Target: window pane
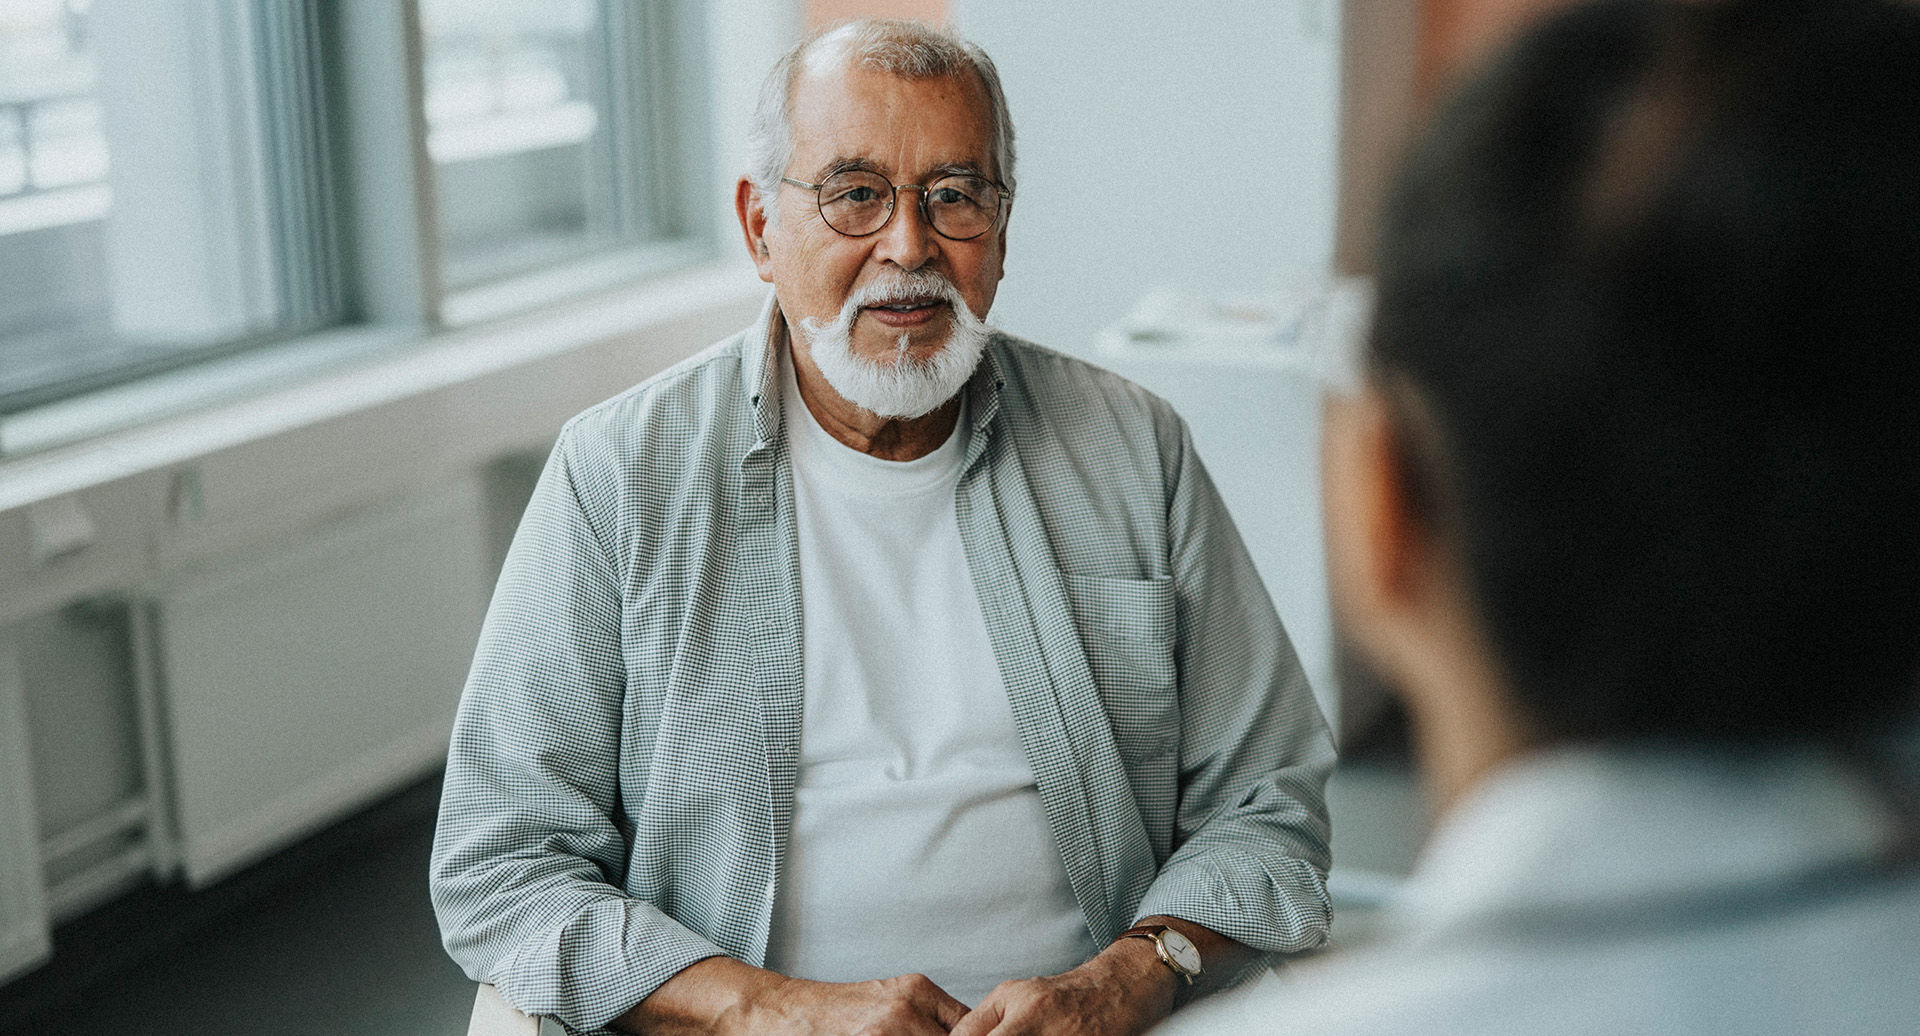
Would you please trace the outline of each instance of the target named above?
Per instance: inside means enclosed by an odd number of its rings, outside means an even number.
[[[95,89],[95,60],[87,35],[86,0],[0,0],[0,392],[45,379],[64,365],[82,339],[102,337],[109,325],[103,254],[102,222],[112,206],[108,182],[108,148]]]
[[[342,312],[327,205],[315,0],[144,0],[103,4],[89,0],[0,0],[0,413],[317,326]]]
[[[620,43],[599,0],[421,0],[428,153],[434,165],[441,252],[446,283],[456,288],[585,255],[636,236],[623,200],[629,190],[617,156],[627,135],[614,119],[612,74]]]

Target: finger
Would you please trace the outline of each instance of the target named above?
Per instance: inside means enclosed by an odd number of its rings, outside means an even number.
[[[895,988],[905,993],[905,1001],[916,1014],[937,1024],[939,1033],[948,1033],[968,1012],[968,1008],[923,974],[910,974],[891,981],[896,984]]]
[[[943,990],[935,986],[929,1007],[933,1016],[940,1024],[943,1030],[953,1030],[969,1013],[968,1007]]]

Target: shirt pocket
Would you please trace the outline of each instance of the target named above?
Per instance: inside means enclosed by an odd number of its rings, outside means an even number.
[[[1143,579],[1069,575],[1067,582],[1075,621],[1122,760],[1134,762],[1167,754],[1177,746],[1179,726],[1175,653],[1176,621],[1174,588],[1170,577]]]

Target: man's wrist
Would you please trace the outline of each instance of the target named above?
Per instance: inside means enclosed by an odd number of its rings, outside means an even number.
[[[752,1019],[785,996],[782,987],[794,980],[722,955],[702,959],[673,976],[615,1022],[613,1027],[630,1032],[700,1032],[753,1031]]]
[[[1114,941],[1097,959],[1107,958],[1112,972],[1125,989],[1139,992],[1142,1000],[1153,1004],[1159,1017],[1167,1017],[1178,1004],[1187,984],[1179,974],[1161,960],[1155,947],[1148,939],[1125,938]]]

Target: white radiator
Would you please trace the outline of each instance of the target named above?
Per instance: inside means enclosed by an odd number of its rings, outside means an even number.
[[[476,479],[416,495],[407,504],[355,517],[299,543],[256,558],[170,578],[146,595],[142,658],[156,724],[169,805],[161,866],[176,866],[192,886],[203,886],[435,768],[443,760],[453,716],[485,607],[487,561],[482,496]]]

